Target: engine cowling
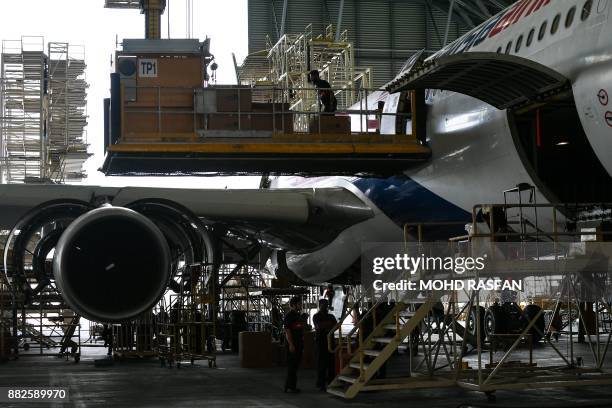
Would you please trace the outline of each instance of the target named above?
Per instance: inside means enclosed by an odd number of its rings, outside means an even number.
[[[93,321],[117,322],[129,320],[150,309],[162,297],[172,273],[171,258],[168,244],[162,232],[150,219],[135,211],[122,207],[103,206],[90,211],[76,218],[66,229],[56,245],[53,260],[53,272],[58,288],[67,304],[79,314]]]

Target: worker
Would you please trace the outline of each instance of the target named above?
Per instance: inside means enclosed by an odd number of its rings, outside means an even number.
[[[104,342],[104,346],[102,347],[108,348],[107,356],[108,354],[108,356],[112,355],[113,345],[113,339],[112,326],[109,324],[104,324],[103,326],[102,335]]]
[[[313,317],[313,321],[315,329],[317,349],[317,381],[316,386],[322,391],[326,391],[326,388],[335,376],[334,353],[330,352],[328,346],[328,336],[335,326],[337,322],[336,318],[328,312],[328,299],[319,299],[319,311]]]
[[[301,298],[297,296],[291,298],[289,303],[290,311],[285,315],[284,324],[286,338],[287,354],[287,375],[284,390],[286,392],[297,393],[301,391],[297,387],[297,372],[302,357],[304,345],[304,330],[306,323],[300,313],[301,309]]]
[[[333,300],[335,295],[335,291],[333,286],[332,284],[328,284],[323,293],[323,298],[326,298],[328,302],[328,310],[334,311],[333,303]]]
[[[281,312],[278,307],[272,306],[270,314],[270,319],[272,331],[272,336],[274,340],[280,341],[282,335],[283,327],[283,317]]]
[[[317,70],[311,70],[308,76],[308,81],[314,85],[317,91],[319,102],[319,106],[322,112],[329,113],[336,112],[337,108],[337,100],[332,90],[329,82],[320,78],[319,71]]]
[[[304,312],[300,314],[301,318],[304,323],[304,330],[307,332],[311,332],[313,328],[311,324],[309,324],[308,319],[309,321],[308,313]]]

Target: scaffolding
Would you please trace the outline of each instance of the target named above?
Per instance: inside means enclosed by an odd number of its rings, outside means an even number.
[[[131,321],[112,325],[112,353],[114,357],[119,359],[134,358],[156,357],[159,355],[156,349],[157,333],[157,322],[153,313],[146,313]]]
[[[88,158],[85,126],[87,125],[86,98],[86,91],[88,86],[85,75],[85,50],[83,46],[76,46],[65,43],[50,42],[48,46],[49,61],[48,66],[49,73],[48,96],[48,154],[50,178],[56,182],[62,182],[66,180],[79,180],[85,177],[83,166],[84,161]]]
[[[172,367],[175,363],[178,368],[182,362],[189,362],[193,365],[196,360],[206,360],[210,368],[216,367],[216,328],[214,322],[210,317],[214,309],[214,298],[209,280],[210,276],[207,272],[207,265],[200,264],[190,266],[178,274],[180,290],[175,293],[167,292],[156,307],[154,311],[158,333],[154,348],[162,365]]]
[[[44,39],[40,37],[23,37],[19,41],[5,40],[2,45],[1,71],[2,83],[2,118],[0,130],[2,154],[2,171],[3,181],[10,183],[23,182],[27,179],[33,178],[40,179],[45,177],[45,169],[44,112],[43,105],[45,66]]]
[[[220,292],[220,309],[224,311],[239,311],[244,313],[247,324],[255,326],[259,326],[262,318],[265,319],[265,316],[260,316],[261,306],[262,296],[252,295],[253,291],[260,290],[266,286],[265,281],[261,279],[257,272],[257,268],[247,265],[232,265],[224,264],[219,268]]]
[[[7,259],[6,268],[0,274],[0,338],[3,342],[0,348],[0,357],[13,358],[20,356],[59,356],[79,362],[81,353],[80,318],[64,301],[51,277],[51,269],[46,254],[43,261],[35,248],[40,248],[39,244],[53,234],[54,224],[46,224],[32,233],[20,230],[24,237],[23,246],[16,247],[8,231],[0,231],[0,250]],[[17,261],[13,257],[14,251],[22,252]]]
[[[20,351],[19,356],[55,356],[65,358],[66,360],[73,359],[76,364],[80,361],[81,349],[81,328],[80,317],[65,304],[54,285],[51,284],[34,297],[28,305],[22,305],[22,309],[17,311],[18,320],[17,325]]]
[[[82,167],[88,156],[84,129],[87,124],[86,105],[85,55],[83,47],[71,46],[65,43],[49,43],[46,54],[44,37],[23,37],[19,40],[4,40],[2,44],[0,98],[0,183],[53,182],[76,181],[85,177]]]
[[[362,69],[355,67],[354,49],[352,43],[348,41],[348,34],[346,30],[342,32],[337,41],[333,25],[327,25],[324,33],[318,34],[314,32],[313,25],[309,24],[302,33],[284,35],[274,44],[267,38],[267,59],[263,59],[259,53],[248,56],[241,67],[236,68],[240,84],[253,86],[253,102],[289,102],[290,110],[301,112],[319,112],[319,107],[317,94],[312,84],[308,83],[308,73],[312,70],[318,70],[323,78],[327,79],[335,93],[339,110],[347,109],[359,100],[359,89],[369,89],[371,85],[371,68]],[[295,115],[294,130],[299,131],[307,131],[309,122],[309,114]],[[258,90],[258,86],[265,86],[265,89]]]
[[[14,356],[16,349],[16,345],[13,337],[10,332],[12,325],[12,294],[8,278],[4,273],[0,273],[0,363],[6,361],[10,356]],[[0,249],[3,253],[3,246],[7,235],[5,231],[0,231]]]
[[[274,285],[275,278],[256,266],[248,265],[239,266],[233,265],[222,265],[219,271],[220,289],[219,305],[224,314],[224,321],[232,323],[225,326],[225,330],[229,330],[223,339],[226,344],[232,336],[231,341],[237,341],[237,331],[271,332],[272,339],[282,341],[284,334],[283,317],[288,311],[289,300],[296,295],[301,298],[304,311],[309,311],[318,309],[319,291],[319,286],[302,287],[289,285]]]
[[[493,402],[497,390],[545,388],[612,384],[612,377],[606,358],[612,338],[609,322],[610,311],[609,290],[611,277],[608,261],[610,252],[608,222],[607,216],[577,223],[575,229],[564,230],[562,225],[576,215],[595,210],[606,215],[611,203],[543,204],[521,202],[520,193],[534,191],[524,186],[506,192],[519,193],[518,203],[486,204],[473,206],[469,235],[449,238],[449,242],[426,242],[422,241],[424,224],[405,226],[405,242],[394,246],[393,252],[425,257],[442,254],[455,258],[480,255],[487,259],[482,270],[468,275],[447,275],[440,269],[422,268],[416,272],[395,271],[384,278],[389,283],[414,282],[417,289],[399,289],[388,286],[384,291],[368,284],[358,303],[367,305],[347,331],[344,323],[354,312],[348,304],[328,338],[329,351],[338,353],[341,371],[326,391],[334,395],[349,399],[364,391],[454,387],[483,392]],[[520,284],[521,289],[490,289],[443,286],[427,290],[419,282],[448,282],[499,278]],[[386,364],[404,349],[407,356],[391,376],[387,374]],[[383,247],[388,250],[390,244],[386,243],[364,253],[379,253]],[[418,226],[418,240],[414,241],[409,232]],[[568,218],[562,221],[561,210]]]

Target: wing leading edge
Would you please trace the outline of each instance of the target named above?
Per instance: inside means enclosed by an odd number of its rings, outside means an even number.
[[[0,185],[0,229],[10,230],[24,213],[43,202],[59,199],[75,199],[97,204],[106,202],[119,207],[141,199],[154,198],[171,200],[181,204],[210,224],[220,223],[230,229],[254,236],[270,247],[298,252],[308,252],[328,244],[346,228],[374,217],[374,213],[367,203],[345,188],[320,188],[264,190],[215,190],[135,187],[110,187],[75,185]]]

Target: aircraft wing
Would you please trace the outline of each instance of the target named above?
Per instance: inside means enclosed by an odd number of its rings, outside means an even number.
[[[231,190],[130,187],[108,187],[81,185],[0,185],[0,230],[10,230],[22,215],[35,206],[46,201],[61,199],[75,199],[100,204],[106,202],[118,206],[126,205],[137,200],[151,198],[172,200],[183,205],[210,224],[222,224],[228,229],[241,232],[256,237],[270,247],[298,252],[308,252],[327,244],[337,237],[346,228],[374,217],[374,212],[368,204],[347,189],[341,188],[269,189],[253,189]]]

